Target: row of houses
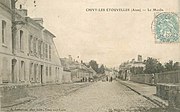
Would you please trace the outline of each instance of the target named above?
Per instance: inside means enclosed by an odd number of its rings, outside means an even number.
[[[73,60],[71,56],[67,57],[69,58],[60,58],[63,68],[63,73],[67,75],[63,75],[63,81],[64,83],[71,82],[87,82],[92,81],[97,74],[96,73],[91,67],[87,67],[86,64],[85,64],[82,62],[80,62]]]
[[[28,13],[26,9],[21,9],[23,8],[17,9],[15,6],[15,0],[0,0],[0,84],[19,83],[27,84],[32,83],[61,83],[62,81],[63,68],[59,59],[59,56],[57,51],[53,39],[57,37],[43,26],[43,18],[32,18],[28,17]]]

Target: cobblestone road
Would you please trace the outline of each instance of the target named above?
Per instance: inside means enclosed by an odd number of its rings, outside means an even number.
[[[41,100],[40,102],[36,103],[26,106],[22,106],[14,108],[13,107],[14,111],[20,109],[19,111],[35,111],[39,112],[43,111],[52,112],[56,111],[59,112],[127,112],[138,112],[143,110],[145,111],[150,108],[156,108],[157,106],[145,98],[132,91],[126,87],[122,85],[116,81],[113,82],[97,82],[93,84],[70,93],[62,96],[58,96],[48,97],[47,96],[48,100]]]

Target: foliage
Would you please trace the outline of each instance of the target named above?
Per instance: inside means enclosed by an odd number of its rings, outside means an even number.
[[[143,67],[132,67],[131,69],[130,67],[130,72],[134,74],[141,74],[145,71],[143,71]]]
[[[158,61],[159,60],[151,57],[148,57],[146,61],[145,59],[143,63],[145,64],[145,69],[142,67],[132,67],[130,68],[130,72],[133,74],[141,74],[145,73],[148,74],[159,73],[163,72],[172,71],[178,70],[180,69],[179,64],[180,63],[176,62],[174,63],[171,59],[170,61],[165,63],[164,65]],[[120,75],[122,72],[123,71],[119,71]],[[123,63],[125,67],[126,64],[127,63]]]
[[[91,67],[96,73],[100,74],[104,74],[105,72],[105,66],[103,64],[99,67],[98,68],[98,64],[95,60],[91,60],[89,63],[89,66],[86,67],[90,67],[91,65]]]
[[[178,62],[173,63],[172,59],[171,61],[170,59],[169,62],[165,63],[165,71],[169,71],[178,70]]]
[[[105,68],[103,64],[102,64],[98,70],[98,73],[103,74],[105,73]]]
[[[97,72],[98,74],[98,65],[96,61],[95,60],[91,60],[89,63],[89,64],[93,70]]]
[[[148,74],[157,73],[163,72],[164,71],[164,67],[162,65],[157,59],[150,57],[148,59],[144,61],[145,63],[145,68],[144,72]]]

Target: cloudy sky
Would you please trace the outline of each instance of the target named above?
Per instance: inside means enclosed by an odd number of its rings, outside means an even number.
[[[155,12],[151,11],[151,12],[146,11],[142,12],[124,12],[120,11],[118,12],[114,12],[86,11],[87,9],[112,8],[139,8],[143,9],[160,8],[168,12],[178,12],[178,4],[179,0],[126,0],[36,0],[36,4],[33,0],[19,0],[23,7],[29,9],[29,17],[42,17],[44,20],[44,26],[56,35],[55,43],[57,47],[60,57],[66,57],[71,54],[75,59],[78,55],[82,60],[87,61],[93,59],[108,66],[116,66],[125,61],[130,60],[133,58],[137,58],[138,53],[142,55],[144,59],[149,56],[157,58],[162,62],[170,60],[180,61],[180,43],[164,44],[159,44],[155,43],[154,34],[153,34],[151,25],[154,19]]]

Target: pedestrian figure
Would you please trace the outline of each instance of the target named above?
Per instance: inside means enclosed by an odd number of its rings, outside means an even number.
[[[152,74],[151,84],[154,85],[154,75],[156,74]]]
[[[106,81],[108,81],[108,77],[106,75]]]
[[[112,82],[112,77],[110,77],[110,82]]]

